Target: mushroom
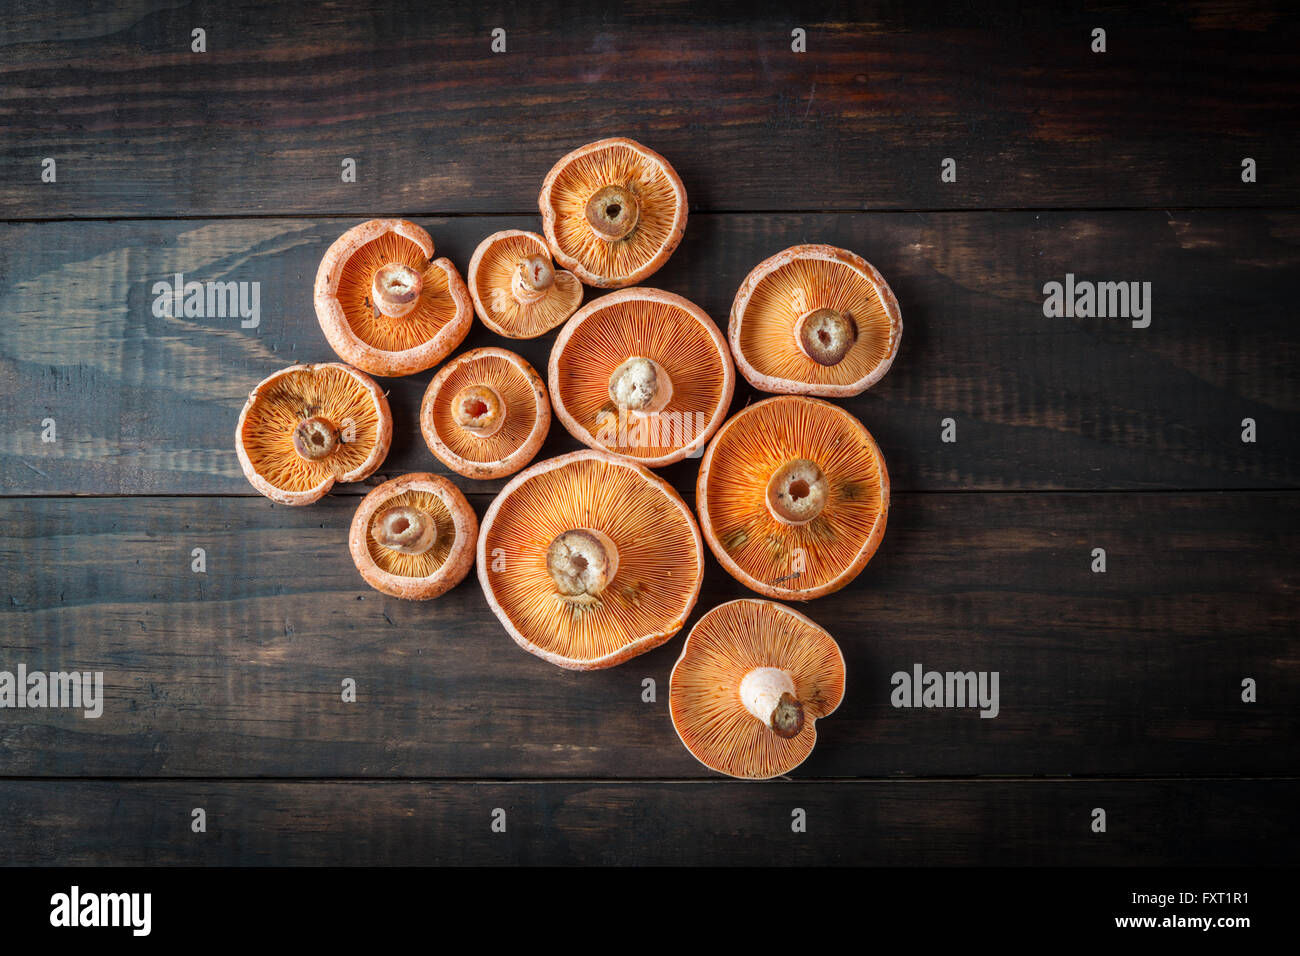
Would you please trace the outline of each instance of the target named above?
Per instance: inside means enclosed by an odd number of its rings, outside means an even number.
[[[355,564],[365,582],[380,592],[403,599],[426,600],[438,597],[464,580],[474,560],[478,523],[473,510],[460,490],[444,476],[414,472],[385,482],[368,493],[357,508],[350,528],[349,548]]]
[[[868,430],[849,412],[829,402],[801,396],[779,396],[755,403],[725,422],[703,455],[697,483],[697,505],[704,535],[720,564],[741,583],[766,596],[804,601],[839,590],[856,577],[875,552],[884,534],[891,488],[883,456]]]
[[[728,336],[740,371],[755,388],[769,392],[845,397],[859,394],[879,381],[892,365],[902,334],[901,311],[889,286],[875,268],[853,252],[826,245],[796,245],[761,262],[744,280],[733,302]]]
[[[639,465],[604,452],[584,449],[533,465],[510,480],[483,517],[478,543],[479,579],[490,607],[516,642],[527,651],[568,670],[588,670],[611,667],[663,644],[682,627],[698,596],[702,582],[703,546],[691,510],[671,486]]]
[[[389,450],[393,421],[385,395],[371,377],[345,364],[294,365],[271,374],[253,389],[240,414],[236,434],[236,451],[243,472],[255,489],[272,500],[287,505],[308,505],[322,498],[336,482],[355,482],[367,478],[381,465]]]
[[[466,352],[441,368],[431,381],[425,393],[420,414],[420,428],[432,453],[452,470],[467,477],[483,479],[500,478],[518,471],[532,460],[543,443],[550,426],[551,413],[545,385],[531,365],[515,353],[490,346]]]
[[[332,244],[320,263],[315,284],[315,306],[320,325],[331,346],[340,357],[374,376],[401,376],[428,369],[446,357],[463,340],[472,323],[473,309],[468,291],[454,265],[446,258],[433,259],[434,245],[427,231],[405,220],[371,220],[351,228]]]
[[[670,678],[670,715],[680,739],[695,758],[712,770],[737,778],[766,779],[790,772],[807,758],[816,744],[815,721],[833,712],[844,698],[845,662],[837,643],[826,630],[795,610],[766,600],[742,599],[723,604],[707,612],[690,631]]]
[[[609,138],[583,146],[562,158],[547,175],[539,199],[545,235],[555,259],[578,276],[585,284],[605,288],[620,288],[642,282],[665,263],[684,234],[688,211],[685,190],[675,170],[661,155],[628,138]]]
[[[545,239],[536,233],[518,230],[505,230],[490,235],[478,245],[469,264],[467,284],[479,318],[493,331],[508,338],[527,339],[542,335],[564,322],[580,305],[583,295],[582,285],[573,273],[555,268]]]
[[[572,435],[588,446],[631,458],[648,467],[658,467],[678,461],[700,450],[724,420],[733,397],[735,369],[723,335],[704,311],[679,295],[655,289],[635,287],[599,297],[580,309],[561,330],[550,354],[548,378],[556,415]]]

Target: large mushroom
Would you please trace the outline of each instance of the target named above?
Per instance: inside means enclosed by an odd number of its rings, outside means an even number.
[[[809,756],[817,740],[815,721],[833,712],[844,698],[845,664],[840,648],[828,632],[803,615],[783,605],[764,600],[744,599],[729,602],[707,612],[692,628],[670,678],[670,711],[675,730],[692,755],[710,769],[737,778],[766,779],[790,772]]]
[[[513,639],[526,650],[565,669],[588,670],[614,666],[664,643],[682,627],[700,592],[704,551],[691,510],[671,486],[637,464],[600,451],[583,450],[535,464],[512,479],[489,507],[481,526],[478,544],[478,573],[487,601]]]
[[[371,374],[381,376],[402,376],[432,368],[460,344],[471,326],[474,312],[469,294],[455,266],[446,258],[433,259],[434,245],[427,231],[405,220],[371,220],[349,229],[330,246],[319,266],[315,286],[315,306],[320,325],[331,346],[341,358]]]
[[[463,581],[474,559],[478,525],[474,511],[458,488],[442,476],[417,472],[382,483],[363,498],[354,515],[349,534],[349,548],[355,564],[364,581],[380,592],[404,599],[428,600],[439,596]]]
[[[421,408],[420,427],[432,454],[454,471],[471,478],[486,479],[504,477],[527,465],[539,450],[549,430],[551,415],[545,384],[527,361],[512,352],[492,346],[466,352],[442,367],[428,385]]]
[[[556,415],[573,436],[590,447],[629,457],[650,468],[677,462],[701,449],[724,420],[734,394],[734,367],[723,335],[704,311],[683,297],[657,289],[632,288],[601,296],[580,309],[561,330],[550,354],[548,378]]]
[[[236,449],[242,471],[255,489],[272,500],[286,505],[308,505],[320,499],[338,482],[356,482],[367,478],[381,465],[390,447],[393,420],[386,397],[371,377],[341,363],[294,365],[271,374],[253,389],[239,416],[236,433]]]
[[[527,339],[542,335],[564,322],[580,305],[583,295],[582,284],[573,273],[555,268],[550,251],[543,237],[535,233],[519,230],[505,230],[489,235],[476,249],[468,267],[467,284],[479,318],[493,331],[508,338]]]
[[[898,350],[902,332],[901,312],[894,294],[879,272],[869,263],[852,252],[827,245],[800,245],[785,250],[760,263],[746,278],[734,298],[728,336],[740,371],[757,390],[841,398],[856,395],[875,384],[888,371]]]
[[[684,235],[688,211],[685,189],[674,169],[661,155],[627,138],[608,138],[584,146],[563,157],[546,176],[539,198],[545,236],[556,260],[576,274],[586,284],[604,288],[620,288],[642,282],[665,263]]]
[[[765,596],[804,601],[839,590],[856,577],[877,549],[885,531],[890,495],[889,478],[881,452],[867,429],[851,413],[829,402],[801,396],[777,396],[747,407],[723,425],[704,454],[697,481],[697,506],[704,535],[720,564],[741,583]]]

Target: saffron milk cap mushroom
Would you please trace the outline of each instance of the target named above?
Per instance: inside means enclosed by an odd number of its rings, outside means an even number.
[[[508,338],[527,339],[542,335],[564,322],[580,305],[583,295],[582,284],[573,273],[555,267],[546,240],[539,234],[520,230],[505,230],[489,235],[476,249],[468,267],[467,284],[479,318],[493,331]]]
[[[488,603],[513,639],[527,651],[566,669],[589,670],[614,666],[664,643],[683,626],[700,592],[704,561],[699,531],[688,507],[671,486],[636,463],[600,451],[582,450],[535,464],[512,478],[485,513],[478,540],[479,578]]]
[[[894,294],[877,269],[853,252],[826,245],[793,246],[759,264],[746,278],[735,296],[730,317],[729,338],[738,368],[751,385],[763,391],[833,397],[855,396],[879,381],[889,369],[897,353],[902,333],[901,313]]]
[[[650,468],[677,462],[702,448],[726,417],[734,391],[735,373],[729,350],[719,329],[702,309],[679,295],[642,286],[601,296],[580,309],[561,330],[551,351],[547,376],[556,415],[572,435],[589,447],[629,457]]]
[[[876,551],[885,531],[891,489],[883,455],[865,426],[845,409],[823,400],[801,396],[777,396],[750,405],[722,425],[703,456],[697,482],[697,505],[704,537],[723,568],[748,587],[769,597],[806,601],[839,590],[856,577]]]
[[[661,155],[628,138],[609,138],[588,144],[564,156],[547,175],[538,199],[545,235],[555,259],[586,284],[604,288],[621,288],[642,282],[665,263],[682,238],[688,215],[686,192],[675,170]]]
[[[504,349],[489,347],[466,352],[440,368],[426,390],[420,413],[420,427],[430,451],[453,471],[471,478],[486,479],[504,477],[524,467],[537,454],[549,430],[551,411],[544,383],[531,365],[518,355]]]
[[[693,756],[710,769],[737,778],[766,779],[790,772],[809,756],[817,740],[815,721],[833,712],[842,702],[845,688],[845,663],[838,645],[827,631],[797,611],[768,600],[744,599],[724,603],[703,615],[691,630],[670,676],[670,715],[680,739]]]
[[[294,365],[271,374],[254,388],[240,413],[236,433],[236,450],[241,469],[254,488],[275,502],[290,505],[307,505],[319,500],[338,482],[359,482],[374,473],[386,456],[391,442],[392,418],[386,396],[368,375],[341,363]]]
[[[464,338],[472,324],[473,308],[468,292],[455,266],[446,258],[433,259],[434,245],[425,229],[403,220],[370,220],[349,229],[331,245],[320,263],[315,284],[315,307],[320,325],[333,350],[344,360],[375,376],[402,376],[429,369],[448,355]]]
[[[394,478],[374,488],[361,502],[354,515],[349,534],[349,548],[356,567],[367,584],[385,594],[410,600],[426,600],[438,597],[464,580],[474,560],[478,523],[473,510],[460,490],[445,477],[422,472]]]

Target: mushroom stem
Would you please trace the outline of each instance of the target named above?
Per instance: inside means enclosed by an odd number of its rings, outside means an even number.
[[[593,604],[617,574],[620,554],[613,541],[603,532],[592,529],[571,529],[555,537],[547,550],[547,568],[559,595],[565,601],[576,604]]]
[[[775,471],[770,478],[766,490],[766,503],[773,518],[784,525],[797,526],[807,524],[821,514],[826,504],[829,486],[824,474],[817,464],[807,459],[794,459]]]
[[[796,344],[800,351],[813,361],[824,366],[836,365],[845,358],[857,340],[858,330],[851,314],[828,308],[822,308],[803,313],[795,323],[794,332]]]
[[[593,194],[585,206],[584,214],[594,234],[600,239],[612,242],[624,238],[635,228],[639,219],[639,204],[631,190],[618,185],[607,185]]]
[[[432,516],[426,512],[410,506],[394,506],[384,510],[377,515],[371,528],[371,534],[375,541],[385,548],[407,555],[417,555],[428,551],[437,541],[437,526]]]
[[[319,461],[329,457],[338,448],[340,435],[339,431],[331,421],[321,416],[312,416],[299,422],[292,434],[294,448],[299,457],[307,461]]]
[[[467,432],[481,438],[487,438],[496,434],[504,424],[508,411],[505,401],[497,391],[486,385],[471,385],[463,388],[457,393],[452,402],[452,415],[457,424]]]
[[[747,710],[778,736],[784,738],[795,737],[804,725],[804,707],[795,694],[795,684],[789,672],[775,667],[758,667],[747,671],[740,684],[739,694]]]
[[[401,263],[389,263],[376,271],[372,284],[372,296],[374,304],[380,313],[391,318],[400,318],[411,312],[418,304],[423,284],[423,277],[408,265]]]
[[[646,415],[661,411],[670,402],[673,392],[672,381],[666,370],[654,360],[640,356],[633,356],[618,366],[610,376],[608,390],[609,397],[616,405],[632,412]]]
[[[543,298],[555,282],[555,269],[549,257],[541,255],[535,255],[520,260],[511,280],[511,293],[520,304],[528,304]]]

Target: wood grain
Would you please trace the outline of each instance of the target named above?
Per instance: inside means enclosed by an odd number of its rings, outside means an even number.
[[[1300,487],[1300,336],[1290,302],[1300,274],[1300,213],[1188,212],[694,215],[682,246],[652,282],[696,301],[725,327],[735,289],[761,258],[796,242],[823,241],[857,250],[882,270],[900,300],[905,325],[901,353],[881,384],[844,404],[864,421],[883,448],[895,488],[909,490]],[[0,450],[0,486],[6,494],[251,494],[233,453],[234,424],[247,393],[260,379],[288,363],[334,359],[314,315],[309,293],[320,256],[352,219],[0,224]],[[1044,318],[1043,285],[1070,273],[1095,281],[1151,281],[1151,326],[1135,330],[1127,320]],[[154,285],[180,271],[188,281],[260,282],[260,325],[245,330],[235,318],[160,318],[153,315]],[[431,373],[384,381],[394,409],[395,435],[385,474],[446,469],[431,456],[417,432],[418,407]],[[479,239],[502,227],[537,228],[536,217],[460,217],[426,221],[439,250],[464,269]],[[544,370],[554,334],[528,342],[500,339],[476,321],[465,348],[502,344]],[[556,422],[542,458],[579,447]],[[692,486],[698,462],[688,461],[664,473],[681,488]],[[503,482],[460,482],[467,492],[495,492]],[[1256,420],[1257,443],[1241,442],[1242,419]],[[741,381],[733,409],[761,397]],[[956,420],[957,443],[940,441],[941,421]],[[45,418],[56,420],[57,442],[40,441]]]
[[[499,782],[11,781],[0,782],[0,841],[10,865],[569,865],[679,865],[685,860],[708,865],[1032,865],[1049,866],[1260,865],[1292,863],[1297,833],[1293,809],[1300,792],[1300,780],[1187,779],[1115,781],[892,781],[770,785],[652,782]],[[191,832],[192,810],[205,809],[207,832]],[[1106,810],[1106,833],[1091,832],[1092,810]],[[806,813],[806,833],[791,832],[792,810]],[[505,810],[505,833],[489,829],[496,809]]]
[[[401,602],[366,588],[352,565],[344,543],[355,500],[336,496],[311,509],[281,508],[259,498],[0,499],[0,559],[8,578],[0,669],[104,671],[107,702],[99,720],[65,710],[0,710],[0,774],[29,776],[560,777],[713,777],[683,749],[667,716],[669,674],[685,635],[616,669],[588,674],[565,672],[519,650],[490,612],[474,577],[435,602]],[[839,640],[849,666],[846,701],[818,726],[819,745],[796,778],[1004,774],[1296,773],[1300,666],[1294,653],[1295,583],[1289,556],[1300,546],[1300,494],[1113,494],[913,494],[896,496],[882,549],[852,586],[801,608]],[[984,720],[976,710],[894,709],[891,676],[918,663],[926,669],[1000,672],[1000,714]],[[696,617],[725,600],[751,595],[710,561]],[[1107,573],[1090,572],[1093,547],[1107,549]],[[1257,681],[1258,703],[1241,702],[1241,681]],[[341,681],[357,681],[357,703],[341,702]],[[190,570],[195,547],[206,549],[206,574]],[[657,701],[642,702],[643,679],[656,680]],[[480,516],[489,499],[473,498]]]
[[[676,164],[696,210],[1294,205],[1300,197],[1300,179],[1292,159],[1297,142],[1295,8],[1283,2],[1148,5],[1034,12],[1009,4],[955,10],[951,4],[831,2],[810,10],[784,2],[612,4],[582,0],[557,15],[544,4],[497,8],[470,0],[446,3],[267,4],[245,0],[215,8],[140,0],[89,13],[72,4],[17,0],[6,5],[0,97],[0,218],[147,216],[523,212],[534,209],[542,178],[560,155],[608,134],[640,138]],[[1258,161],[1258,182],[1241,182],[1242,157]],[[939,180],[944,157],[958,160],[957,183]],[[207,53],[190,52],[194,28],[207,29]],[[58,162],[57,183],[40,182],[45,157]],[[345,156],[357,160],[357,182],[340,181]],[[807,53],[790,50],[795,27],[807,30]],[[507,31],[507,52],[490,52],[494,28]],[[1096,27],[1107,30],[1107,52],[1091,52]]]

